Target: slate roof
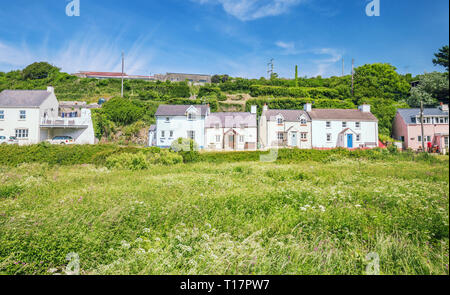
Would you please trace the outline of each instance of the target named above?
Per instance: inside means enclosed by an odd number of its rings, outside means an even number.
[[[218,112],[216,113],[211,113],[207,118],[205,124],[205,128],[215,128],[216,124],[220,124],[219,127],[232,128],[240,128],[242,123],[250,127],[257,127],[257,120],[256,115],[249,112]]]
[[[409,109],[398,109],[397,111],[407,125],[416,124],[418,123],[416,122],[412,122],[412,118],[420,115],[420,109],[418,108],[413,108]],[[425,108],[424,111],[424,116],[448,116],[449,114],[448,112],[444,112],[439,108]]]
[[[280,114],[284,117],[284,121],[291,122],[298,122],[300,118],[301,115],[304,115],[307,120],[310,121],[310,117],[306,111],[302,110],[284,110],[270,109],[272,110],[267,110],[265,113],[266,118],[270,121],[271,120],[275,121],[277,116]]]
[[[372,113],[368,112],[363,112],[359,110],[355,109],[313,109],[308,113],[312,120],[326,120],[359,121],[370,121],[377,122],[378,120]]]
[[[160,105],[157,110],[155,114],[155,116],[185,116],[187,111],[191,106],[195,107],[202,116],[206,115],[209,109],[208,105]]]
[[[52,93],[45,90],[5,90],[0,93],[0,107],[40,107],[41,105]]]

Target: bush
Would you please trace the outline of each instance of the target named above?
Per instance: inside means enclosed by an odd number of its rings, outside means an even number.
[[[272,86],[254,85],[250,87],[250,94],[255,97],[262,96],[285,97],[309,98],[320,99],[328,98],[329,99],[340,99],[342,100],[348,98],[341,96],[338,90],[330,88],[320,87],[288,87]]]
[[[106,167],[110,169],[116,168],[117,169],[140,170],[148,169],[152,165],[158,164],[161,165],[172,165],[184,162],[182,156],[167,150],[161,150],[158,152],[140,152],[135,154],[129,153],[125,153],[114,155],[109,156],[106,160]]]
[[[10,184],[12,185],[0,185],[0,199],[5,198],[13,198],[15,197],[22,192],[22,188],[15,184]]]
[[[144,112],[143,109],[137,106],[127,99],[117,97],[110,100],[104,104],[102,110],[109,120],[116,123],[125,125],[133,123],[140,119],[143,115]]]

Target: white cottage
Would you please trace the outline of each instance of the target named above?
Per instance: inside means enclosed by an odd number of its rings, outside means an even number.
[[[311,109],[307,112],[311,118],[312,134],[312,147],[319,149],[330,149],[339,147],[352,149],[357,148],[373,148],[378,147],[378,120],[370,111],[370,105],[363,105],[356,109]]]
[[[47,90],[5,90],[0,93],[0,135],[8,137],[15,136],[18,140],[20,145],[34,144],[51,139],[55,136],[71,136],[77,144],[94,144],[95,137],[91,117],[91,113],[89,109],[73,107],[69,110],[60,107],[59,103],[54,93],[53,87],[48,87]]]
[[[210,109],[209,105],[160,105],[155,113],[156,121],[156,146],[164,148],[168,148],[172,145],[173,141],[179,138],[189,138],[195,141],[200,149],[205,148],[205,136],[204,132],[205,128],[205,120],[210,114]]]
[[[213,150],[224,150],[228,151],[245,150],[257,150],[257,127],[256,106],[252,107],[252,112],[224,112],[212,113],[206,120],[205,131],[206,149]]]
[[[262,150],[263,149],[282,147],[294,147],[302,149],[310,149],[312,136],[311,133],[311,120],[307,112],[303,110],[269,110],[267,105],[265,104],[259,124],[260,132],[259,137]]]

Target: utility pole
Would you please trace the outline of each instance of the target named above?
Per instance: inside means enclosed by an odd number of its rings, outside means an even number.
[[[344,75],[344,58],[342,58],[342,78]]]
[[[352,96],[354,96],[354,59],[352,59]]]
[[[123,99],[124,89],[124,53],[122,50],[122,68],[121,83],[121,96]]]
[[[420,110],[420,114],[421,130],[421,137],[422,151],[425,152],[424,135],[424,129],[423,118],[424,112],[423,101],[421,101]]]

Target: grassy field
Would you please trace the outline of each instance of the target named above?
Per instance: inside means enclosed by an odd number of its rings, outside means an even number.
[[[68,253],[74,252],[79,258],[80,274],[364,274],[379,257],[380,274],[449,274],[449,157],[443,157],[441,163],[341,160],[328,163],[308,162],[297,164],[282,164],[251,162],[227,164],[201,163],[170,166],[156,166],[144,171],[110,170],[92,165],[52,166],[45,164],[23,164],[17,167],[0,167],[0,274],[46,274],[65,273]]]

